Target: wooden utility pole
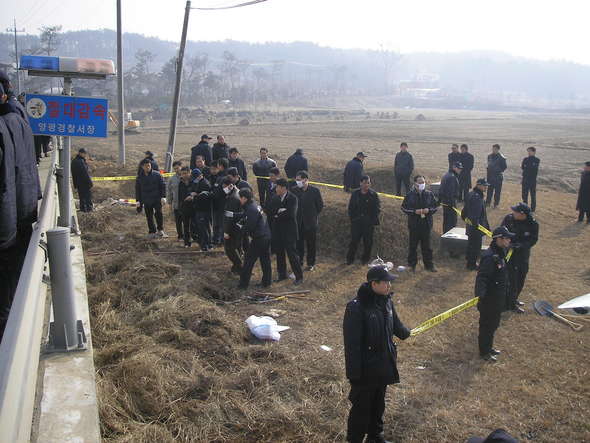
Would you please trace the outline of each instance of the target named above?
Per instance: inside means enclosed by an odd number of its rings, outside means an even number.
[[[14,32],[14,38],[15,58],[15,62],[17,90],[16,92],[17,96],[20,92],[20,78],[19,67],[18,50],[17,33],[24,33],[26,29],[18,30],[16,24],[16,20],[15,17],[13,22],[14,26],[13,28],[7,28],[6,31],[9,32]]]

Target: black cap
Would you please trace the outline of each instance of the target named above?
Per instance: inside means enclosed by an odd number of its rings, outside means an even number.
[[[489,434],[486,438],[480,437],[470,437],[467,441],[467,443],[517,443],[519,442],[506,431],[502,429],[497,429]]]
[[[78,151],[78,153],[86,153],[88,152],[84,149],[86,148],[80,148]]]
[[[463,169],[463,164],[460,162],[457,162],[453,163],[453,165],[454,168]]]
[[[481,178],[477,180],[476,185],[489,186],[489,184],[485,178]]]
[[[357,157],[359,156],[366,157],[364,158],[368,157],[368,155],[361,151],[359,151],[359,153],[358,151],[356,155]]]
[[[522,202],[510,207],[514,211],[528,215],[531,213],[531,208],[526,204]]]
[[[208,134],[204,134],[201,136],[201,140],[211,140],[212,138],[207,135]]]
[[[367,282],[376,281],[394,281],[398,276],[390,273],[385,266],[374,266],[369,269],[367,276]]]
[[[149,151],[145,151],[144,154],[149,157],[153,157],[154,155],[151,151],[147,150]]]
[[[500,227],[495,228],[492,235],[492,238],[514,238],[515,234],[511,232],[504,226],[500,226]]]

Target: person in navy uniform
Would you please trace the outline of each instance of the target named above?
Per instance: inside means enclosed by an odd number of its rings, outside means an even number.
[[[585,214],[587,223],[590,223],[590,161],[586,161],[584,169],[582,172],[581,179],[576,207],[576,210],[579,211],[578,222],[583,222]]]
[[[506,302],[506,293],[509,285],[506,258],[506,253],[511,241],[516,236],[504,226],[500,226],[493,231],[491,245],[482,255],[475,283],[475,296],[479,298],[477,306],[480,313],[478,342],[480,357],[487,361],[495,362],[500,351],[493,348],[494,335],[500,323],[501,314],[504,310]]]
[[[352,404],[347,421],[347,441],[354,443],[362,443],[368,434],[366,442],[377,443],[387,443],[384,437],[383,415],[385,408],[385,397],[387,386],[400,382],[397,366],[397,350],[393,335],[405,341],[410,335],[410,329],[403,324],[396,313],[392,299],[391,283],[397,277],[389,272],[385,266],[374,266],[367,272],[367,281],[360,286],[354,299],[347,304],[344,316],[343,327],[346,376],[351,385],[349,400]]]
[[[486,179],[481,178],[477,180],[476,185],[470,193],[461,214],[462,219],[466,221],[466,232],[468,239],[466,254],[467,269],[472,270],[477,270],[476,262],[481,253],[483,233],[478,228],[478,224],[489,230],[489,227],[484,199],[484,193],[489,185]]]
[[[530,193],[531,201],[530,208],[532,212],[536,212],[536,189],[537,179],[540,163],[540,159],[536,155],[536,147],[528,147],[527,152],[528,156],[523,159],[521,164],[522,174],[522,201],[528,204],[528,196]]]
[[[448,170],[450,173],[453,169],[453,165],[459,162],[461,162],[462,155],[459,151],[459,145],[454,143],[451,147],[451,151],[448,155]]]
[[[356,190],[360,188],[360,180],[363,174],[363,165],[364,159],[368,156],[362,152],[358,152],[354,158],[348,162],[345,168],[343,175],[343,186],[345,192],[351,192]]]
[[[463,166],[459,179],[460,183],[460,192],[459,201],[466,201],[471,188],[472,183],[471,178],[471,174],[474,167],[474,156],[469,152],[469,148],[467,144],[461,144],[460,149],[461,154],[460,161]]]
[[[503,174],[507,167],[506,157],[500,153],[500,145],[495,143],[492,147],[492,153],[487,158],[487,179],[489,186],[487,191],[486,206],[490,207],[493,197],[494,209],[498,206],[500,202],[503,180]]]
[[[406,193],[410,191],[410,178],[414,169],[414,163],[412,155],[408,151],[408,146],[406,142],[402,142],[400,145],[400,151],[395,155],[394,164],[394,172],[396,188],[396,195],[401,196],[402,182]]]
[[[87,151],[83,148],[80,148],[76,157],[71,162],[71,171],[73,186],[78,191],[80,211],[85,212],[89,212],[93,210],[92,195],[92,190],[93,185],[91,177],[89,173],[87,161],[88,155]]]
[[[451,170],[444,174],[441,180],[439,191],[439,200],[443,205],[443,234],[449,231],[457,225],[457,212],[453,209],[456,205],[457,198],[460,194],[460,186],[459,179],[463,166],[461,162],[455,162],[452,166]]]
[[[348,207],[348,213],[351,224],[351,238],[346,259],[346,264],[349,265],[353,263],[355,259],[357,248],[362,238],[363,241],[363,252],[361,261],[364,265],[370,261],[373,239],[374,227],[379,225],[380,206],[380,202],[378,194],[370,188],[371,181],[369,176],[365,175],[361,177],[360,188],[352,193]]]

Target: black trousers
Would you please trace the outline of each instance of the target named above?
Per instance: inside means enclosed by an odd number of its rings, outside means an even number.
[[[263,275],[262,276],[262,284],[266,286],[270,285],[272,281],[272,269],[270,257],[270,239],[263,237],[261,238],[256,238],[251,241],[245,256],[244,262],[240,276],[240,281],[239,286],[242,288],[247,288],[250,282],[253,266],[259,258]]]
[[[183,224],[183,222],[182,213],[180,209],[174,209],[174,214],[176,230],[177,231],[178,239],[184,239]]]
[[[195,227],[197,231],[196,234],[197,240],[201,248],[202,249],[211,246],[211,213],[208,211],[196,211],[193,218]]]
[[[467,228],[468,243],[467,241],[466,259],[468,267],[475,267],[477,260],[481,254],[482,242],[483,233],[477,229],[469,226]]]
[[[213,244],[223,244],[223,233],[224,211],[223,207],[219,209],[213,209]]]
[[[525,283],[529,268],[529,263],[528,258],[517,256],[518,253],[514,253],[507,264],[508,275],[509,279],[509,287],[507,293],[506,309],[510,310],[516,308],[516,303]]]
[[[78,191],[80,211],[83,212],[91,212],[93,208],[92,197],[92,192],[91,188],[81,188],[76,191]]]
[[[351,385],[351,389],[348,398],[352,405],[348,417],[347,442],[362,443],[366,434],[369,439],[375,439],[383,434],[383,416],[385,409],[385,397],[387,385],[371,386],[367,386]]]
[[[431,246],[431,231],[430,227],[426,225],[427,226],[420,226],[409,229],[409,239],[408,266],[415,267],[417,263],[417,250],[419,244],[421,246],[422,258],[426,268],[433,268],[433,252]]]
[[[307,249],[307,266],[315,266],[316,260],[317,228],[311,229],[307,229],[302,224],[299,228],[299,235],[297,243],[297,250],[299,258],[301,265],[304,263],[305,249]]]
[[[532,182],[522,181],[522,201],[528,204],[528,196],[530,193],[531,200],[531,204],[530,206],[532,211],[535,212],[536,208],[536,181]]]
[[[462,172],[459,177],[460,193],[459,200],[462,201],[467,201],[467,198],[469,193],[471,189],[471,173],[466,173]]]
[[[286,277],[287,275],[286,257],[288,257],[292,272],[295,274],[295,278],[299,280],[303,278],[303,274],[296,246],[297,239],[293,239],[279,238],[276,244],[276,253],[278,277],[281,279]]]
[[[457,226],[457,214],[453,208],[445,205],[443,208],[443,234],[447,232],[453,228]]]
[[[188,208],[184,208],[179,211],[181,215],[181,231],[183,234],[184,245],[191,245],[193,225],[194,212]]]
[[[500,202],[502,188],[503,180],[502,176],[499,178],[497,177],[492,179],[488,179],[489,185],[487,192],[486,203],[488,207],[491,203],[493,197],[494,206],[498,206]]]
[[[494,334],[500,324],[501,312],[502,310],[495,306],[488,307],[480,302],[478,309],[480,313],[478,342],[480,355],[483,356],[489,354],[493,347]]]
[[[586,219],[589,224],[590,222],[590,210],[582,211],[584,210],[579,210],[579,214],[578,221],[580,221],[580,222],[584,220],[584,214],[586,217]]]
[[[144,209],[146,216],[149,232],[150,233],[156,233],[156,230],[159,231],[163,230],[163,220],[162,207],[160,202],[155,203],[157,204],[151,205],[144,204]],[[156,224],[154,224],[154,215],[155,217]]]
[[[242,266],[242,246],[243,244],[241,231],[238,229],[233,229],[229,234],[229,239],[224,239],[224,248],[226,255],[232,264],[232,270],[241,270]]]
[[[410,176],[408,175],[395,175],[396,193],[396,194],[400,196],[403,194],[401,192],[402,182],[405,188],[405,193],[404,195],[408,193],[410,190]]]
[[[348,250],[347,257],[347,263],[353,263],[355,259],[357,248],[362,238],[363,241],[363,253],[361,259],[364,264],[370,260],[373,241],[374,227],[370,222],[363,220],[351,222],[351,239]]]
[[[266,201],[267,196],[269,189],[268,190],[269,184],[269,179],[267,178],[257,178],[257,183],[259,198],[259,202],[262,207]]]

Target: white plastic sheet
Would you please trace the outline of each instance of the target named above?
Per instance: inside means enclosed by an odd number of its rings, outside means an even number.
[[[290,327],[278,325],[274,318],[266,316],[259,317],[259,316],[252,315],[246,319],[246,323],[253,335],[262,340],[267,340],[280,341],[280,332],[290,329]]]

